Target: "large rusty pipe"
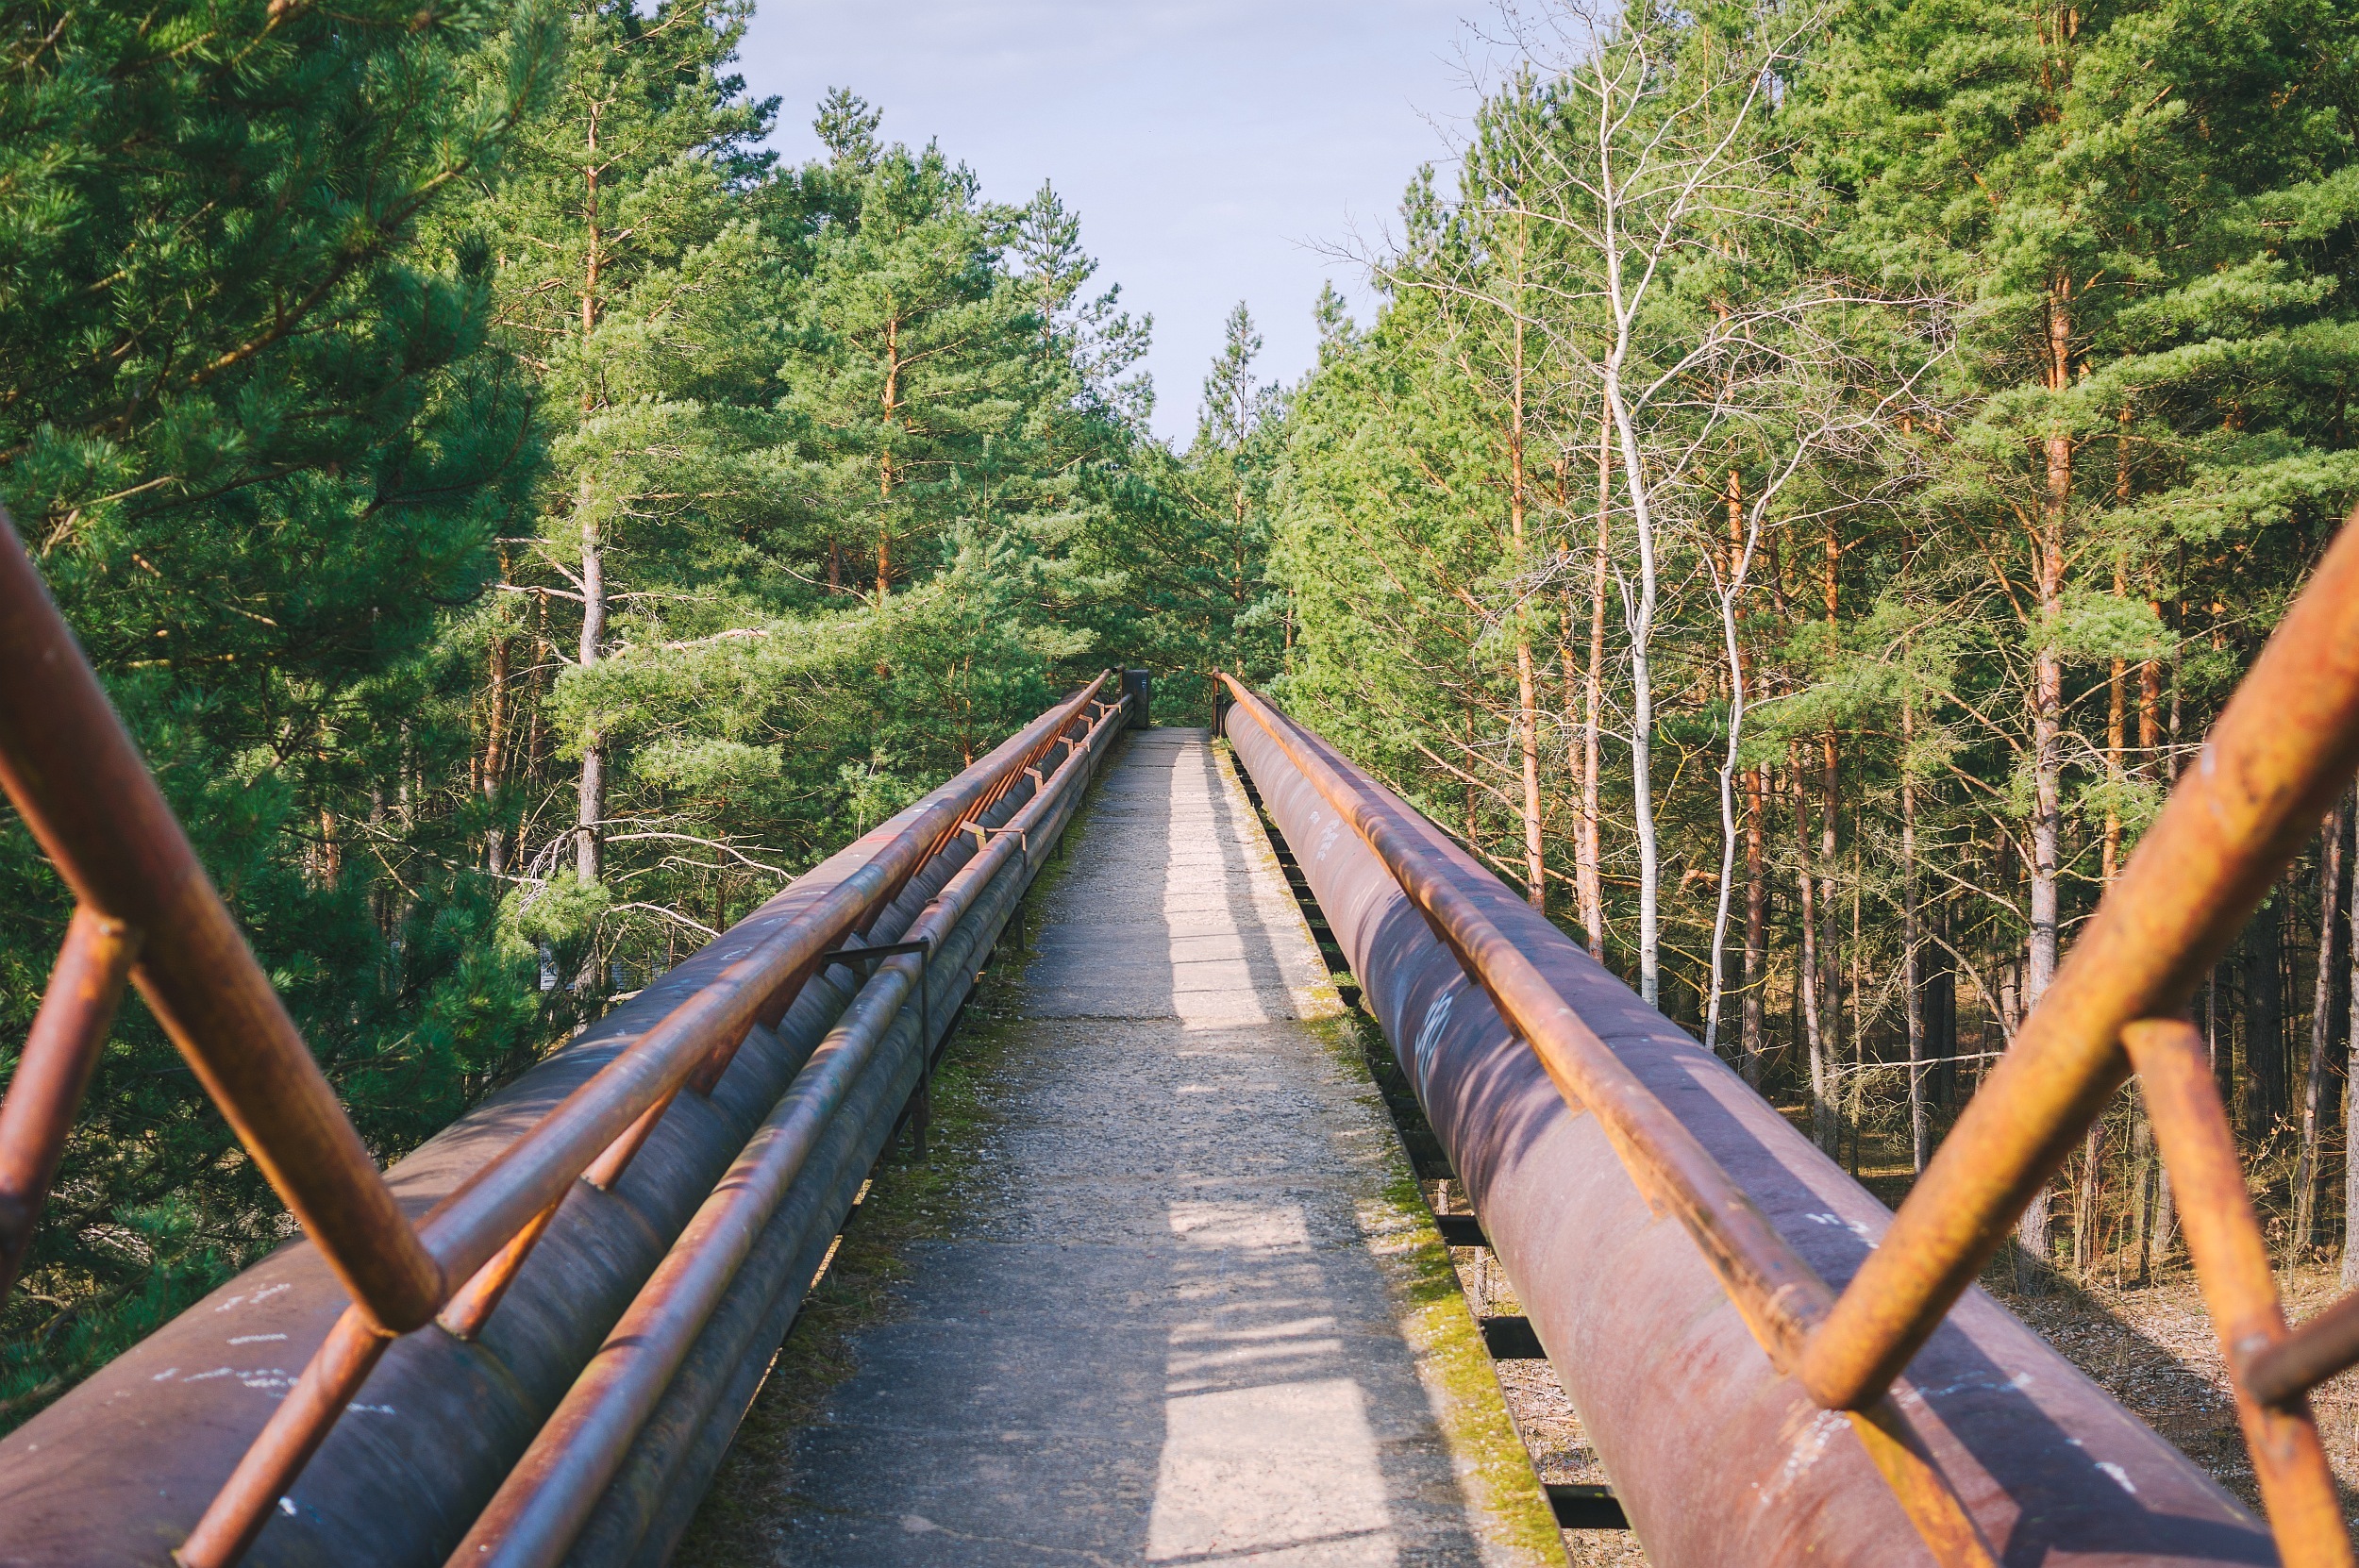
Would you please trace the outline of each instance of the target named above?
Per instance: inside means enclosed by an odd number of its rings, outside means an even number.
[[[1792,1377],[1780,1375],[1698,1249],[1632,1181],[1601,1118],[1568,1106],[1535,1053],[1514,1035],[1376,853],[1259,724],[1232,709],[1227,726],[1236,752],[1294,853],[1392,1045],[1656,1568],[1919,1567],[1934,1560],[1865,1449]],[[2277,1560],[2267,1527],[1982,1292],[1968,1290],[1893,1389],[1894,1402],[1999,1561],[2049,1564],[2254,1564]],[[1297,725],[1292,734],[1345,777],[1439,876],[1475,906],[1737,1185],[1802,1262],[1832,1284],[1850,1278],[1891,1226],[1891,1214],[1712,1055],[1630,991],[1430,824]]]
[[[450,1560],[491,1568],[552,1568],[563,1558],[687,1354],[827,1128],[860,1082],[925,976],[926,962],[918,954],[884,959],[650,1279]],[[1043,818],[1081,776],[1079,767],[1059,769],[989,844],[956,874],[899,940],[940,949],[1022,842],[1020,835]]]
[[[313,1458],[395,1339],[356,1306],[347,1308],[217,1493],[192,1531],[171,1553],[176,1568],[226,1568],[243,1560],[293,1480]]]
[[[2359,766],[2359,527],[2347,523],[2261,654],[2044,995],[1912,1190],[1889,1234],[1810,1343],[1801,1376],[1823,1404],[1848,1408],[1872,1398],[1902,1369],[1949,1305],[1970,1284],[2130,1072],[2119,1036],[2132,1022],[2178,1015]]]
[[[819,975],[785,1013],[778,1036],[759,1027],[711,1094],[682,1093],[611,1194],[575,1180],[548,1231],[474,1343],[431,1329],[397,1340],[255,1543],[250,1563],[429,1564],[440,1563],[850,994],[837,980]],[[0,1506],[11,1564],[139,1564],[150,1568],[187,1532],[348,1301],[312,1245],[296,1243],[215,1293],[16,1431],[0,1438]],[[418,1215],[446,1197],[678,1005],[818,906],[884,842],[926,814],[939,792],[831,859],[387,1174],[405,1209]],[[890,941],[974,852],[960,837],[868,923],[873,940]],[[1029,781],[987,816],[1001,821],[1029,798]]]
[[[444,1291],[442,1272],[415,1237],[333,1092],[200,863],[5,513],[0,510],[0,782],[82,906],[143,934],[133,980],[265,1176],[358,1300],[386,1327],[406,1331],[430,1319]]]
[[[681,1366],[566,1560],[568,1568],[661,1567],[689,1520],[832,1237],[864,1173],[893,1127],[892,1108],[903,1105],[917,1083],[918,1054],[895,1044],[831,1125],[821,1147]],[[1083,776],[1015,841],[1020,861],[1006,866],[929,964],[929,1007],[905,1009],[898,1029],[913,1047],[916,1018],[930,1015],[939,1042],[972,978],[976,960],[995,942],[1096,772],[1106,748],[1102,743],[1078,752]]]

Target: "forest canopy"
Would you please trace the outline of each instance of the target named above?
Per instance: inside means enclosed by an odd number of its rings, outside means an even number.
[[[1147,338],[1052,185],[1009,204],[950,148],[893,141],[888,114],[844,88],[812,108],[819,157],[792,165],[772,148],[784,111],[734,74],[748,0],[522,0],[313,8],[304,0],[17,1],[0,86],[0,496],[373,1152],[389,1160],[1101,667],[1151,668],[1164,723],[1209,719],[1212,670],[1236,670],[1384,777],[1859,1169],[1921,1163],[2038,995],[2359,490],[2347,409],[2359,340],[2350,273],[2359,209],[2359,11],[2331,4],[1760,0],[1687,9],[1511,3],[1481,23],[1506,60],[1447,166],[1410,173],[1395,233],[1366,255],[1373,318],[1320,297],[1318,363],[1281,388],[1240,304],[1184,444],[1151,435]],[[0,1427],[11,1426],[288,1232],[290,1223],[150,1017],[130,1006],[102,1063],[24,1285],[0,1309]],[[2286,1256],[2341,1244],[2353,915],[2346,809],[2271,897],[2198,1003]],[[2021,1234],[2036,1267],[2148,1271],[2178,1257],[2169,1199],[2134,1100],[2122,1100]],[[70,903],[14,817],[0,826],[0,1072],[12,1067]]]
[[[891,141],[882,113],[844,89],[815,107],[820,158],[788,167],[768,148],[780,106],[750,95],[730,64],[749,9],[736,3],[342,7],[168,3],[9,8],[0,134],[0,497],[372,1151],[390,1161],[838,847],[1111,663],[1157,668],[1168,702],[1195,707],[1268,592],[1230,517],[1230,464],[1174,454],[1147,434],[1146,333],[1083,248],[1079,220],[1049,186],[1010,206],[948,150]],[[11,1425],[289,1232],[289,1220],[152,1019],[131,1003],[101,1064],[23,1283],[0,1310],[0,1427]],[[12,813],[0,835],[0,1075],[11,1070],[70,909],[67,894]]]

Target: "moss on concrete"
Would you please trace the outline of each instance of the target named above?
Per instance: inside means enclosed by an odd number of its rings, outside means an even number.
[[[1531,1459],[1510,1417],[1490,1357],[1403,1147],[1395,1137],[1384,1141],[1381,1198],[1360,1205],[1360,1227],[1399,1308],[1401,1327],[1462,1481],[1486,1565],[1562,1565],[1565,1560],[1563,1537]],[[1364,1015],[1354,1013],[1313,1023],[1370,1116],[1389,1126],[1389,1117],[1366,1065],[1369,1043],[1360,1031],[1375,1029]]]
[[[853,1341],[862,1329],[891,1315],[897,1287],[909,1275],[908,1243],[954,1236],[983,1175],[992,1133],[999,1120],[1000,1059],[1018,1027],[1022,976],[1032,956],[1030,941],[1046,896],[1070,871],[1072,859],[1053,857],[1039,873],[1001,935],[997,956],[966,1007],[954,1039],[935,1072],[929,1159],[917,1160],[903,1146],[879,1159],[854,1220],[821,1273],[724,1459],[673,1560],[703,1568],[767,1568],[777,1561],[782,1522],[796,1509],[811,1506],[794,1494],[793,1443],[796,1433],[821,1420],[832,1392],[859,1370]],[[1079,833],[1087,802],[1067,829]]]
[[[1514,1427],[1475,1319],[1369,1064],[1373,1055],[1390,1051],[1372,1019],[1345,1004],[1332,976],[1317,993],[1326,1005],[1302,1024],[1320,1039],[1371,1126],[1385,1134],[1363,1146],[1380,1162],[1380,1197],[1359,1205],[1359,1226],[1398,1309],[1400,1326],[1460,1478],[1487,1568],[1565,1563],[1564,1538],[1526,1447]],[[1245,793],[1232,750],[1224,738],[1214,747],[1222,774],[1242,801]],[[1259,850],[1275,861],[1275,852],[1263,843]]]

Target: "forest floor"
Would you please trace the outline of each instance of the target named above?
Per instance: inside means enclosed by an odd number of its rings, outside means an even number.
[[[2224,1359],[2192,1271],[2183,1267],[2161,1275],[2145,1287],[2061,1283],[2046,1295],[2033,1297],[2003,1291],[1995,1293],[2069,1359],[2250,1507],[2260,1507],[2254,1476],[2232,1404]],[[2322,1440],[2339,1482],[2346,1516],[2359,1522],[2359,1380],[2347,1374],[2313,1393]],[[2317,1264],[2279,1271],[2279,1286],[2292,1318],[2299,1320],[2318,1310],[2341,1293],[2337,1268]]]
[[[2224,1358],[2194,1273],[2183,1260],[2142,1284],[2099,1276],[2078,1281],[2059,1276],[2045,1295],[2026,1295],[2011,1288],[2010,1272],[1996,1268],[1985,1273],[1983,1285],[2073,1363],[2252,1509],[2260,1508],[2255,1477],[2234,1410]],[[2312,1395],[2322,1439],[2341,1490],[2346,1517],[2359,1525],[2359,1372],[2322,1384]],[[2277,1284],[2290,1319],[2300,1322],[2342,1294],[2338,1266],[2329,1260],[2280,1265]],[[1855,1176],[1883,1201],[1897,1208],[1912,1178],[1905,1147],[1884,1147],[1872,1138],[1856,1158]]]

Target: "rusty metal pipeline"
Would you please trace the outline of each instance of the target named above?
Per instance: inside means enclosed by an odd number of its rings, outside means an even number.
[[[1869,1446],[1881,1434],[1822,1407],[1777,1360],[1825,1297],[1874,1255],[1893,1217],[1716,1059],[1650,1008],[1383,786],[1241,687],[1227,730],[1273,819],[1291,845],[1612,1478],[1649,1558],[1662,1568],[1729,1564],[1893,1564],[1954,1561],[2252,1563],[2277,1560],[2267,1527],[1981,1291],[1966,1291],[1890,1393],[1919,1469],[1971,1526],[1968,1536],[1928,1541]],[[1745,1316],[1726,1289],[1730,1262],[1657,1221],[1687,1212],[1710,1175],[1626,1162],[1632,1136],[1653,1136],[1605,1063],[1590,1063],[1599,1101],[1570,1101],[1520,1032],[1548,1019],[1508,1020],[1487,988],[1506,949],[1730,1182],[1771,1235],[1752,1243],[1756,1256],[1789,1257],[1821,1286],[1785,1294],[1802,1308]],[[1458,918],[1497,933],[1495,943],[1460,950]]]
[[[515,1171],[515,1147],[557,1110],[606,1093],[596,1124],[630,1130],[665,1093],[676,1097],[611,1193],[569,1177],[544,1235],[475,1342],[439,1331],[393,1342],[347,1419],[309,1434],[321,1458],[300,1483],[264,1493],[279,1503],[252,1555],[255,1561],[307,1560],[323,1546],[334,1561],[439,1561],[648,1272],[847,998],[847,991],[809,961],[854,925],[889,941],[975,852],[958,826],[972,815],[1000,823],[1031,799],[1036,762],[1092,706],[1096,685],[1025,730],[976,768],[854,844],[391,1173],[392,1190],[412,1215]],[[329,1342],[342,1298],[313,1248],[297,1244],[210,1297],[0,1443],[0,1510],[24,1561],[152,1561],[153,1543],[184,1530],[224,1461],[295,1383],[285,1357]],[[781,1038],[730,1006],[699,1035],[685,1035],[674,1020],[708,991],[778,986],[780,972],[799,992],[782,1010]],[[711,1057],[713,1034],[736,1030],[731,1061],[711,1096],[661,1086],[661,1076]],[[648,1037],[671,1045],[653,1097],[598,1083],[619,1059],[647,1057]],[[220,1355],[219,1323],[231,1345],[268,1344],[265,1367],[221,1364],[217,1381],[178,1363]],[[380,1347],[349,1326],[351,1349],[327,1354],[321,1372],[376,1359]],[[425,1447],[398,1434],[419,1411],[439,1436]],[[512,1200],[493,1207],[531,1219],[551,1206]],[[814,915],[844,926],[825,939],[809,937]],[[124,1393],[136,1390],[141,1413],[125,1426]],[[577,1124],[564,1142],[598,1153]],[[476,1236],[499,1228],[478,1218],[465,1227]],[[1067,794],[1062,767],[1046,776]],[[540,1197],[532,1176],[514,1184]]]
[[[926,978],[931,958],[950,944],[969,912],[1051,810],[1074,795],[1079,768],[1053,775],[1049,792],[1035,794],[943,889],[895,943],[923,943],[924,952],[883,959],[607,1339],[449,1560],[493,1568],[554,1568],[566,1555],[688,1354],[832,1121],[887,1044]],[[1099,713],[1092,738],[1119,717],[1117,708]],[[946,961],[963,963],[965,955],[941,954]]]

